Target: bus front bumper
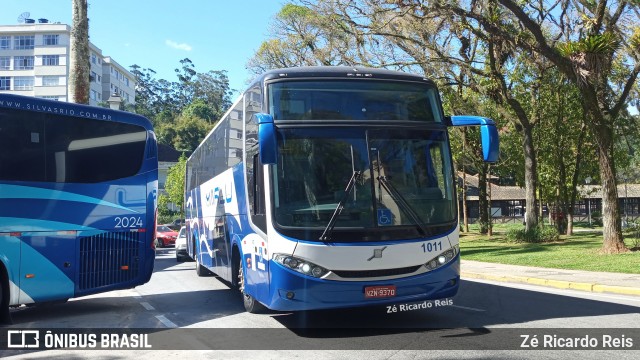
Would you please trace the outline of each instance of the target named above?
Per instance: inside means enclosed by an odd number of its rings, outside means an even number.
[[[271,288],[269,301],[264,303],[268,308],[281,311],[299,311],[323,309],[342,308],[417,302],[427,300],[441,299],[451,297],[457,293],[460,277],[460,264],[458,256],[453,261],[438,269],[427,273],[403,278],[375,281],[346,281],[324,280],[303,275],[288,269],[274,262],[270,263]],[[391,297],[377,298],[365,298],[365,287],[371,286],[395,286],[395,295]]]

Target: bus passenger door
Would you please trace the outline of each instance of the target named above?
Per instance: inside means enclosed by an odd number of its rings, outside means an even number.
[[[77,262],[76,249],[76,232],[70,232],[66,234],[62,232],[47,232],[45,233],[31,233],[30,237],[23,233],[21,245],[20,280],[21,295],[19,301],[23,303],[63,300],[73,297],[75,290],[75,279]]]
[[[230,265],[228,251],[228,231],[225,214],[220,216],[216,216],[215,223],[215,228],[213,236],[213,265],[215,269],[214,272],[219,276],[226,280],[230,281]]]

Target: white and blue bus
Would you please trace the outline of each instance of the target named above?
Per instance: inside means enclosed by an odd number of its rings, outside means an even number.
[[[154,266],[155,250],[154,245],[158,167],[156,138],[151,123],[139,115],[97,107],[5,94],[0,94],[0,293],[2,320],[10,322],[8,307],[24,304],[47,303],[117,289],[131,288],[149,281]]]
[[[454,176],[447,129],[451,126],[480,125],[485,161],[496,161],[498,156],[498,137],[494,122],[485,118],[469,116],[444,116],[438,91],[434,83],[424,77],[379,69],[336,67],[305,67],[269,71],[255,81],[216,125],[187,161],[185,188],[188,252],[196,262],[196,271],[200,276],[212,272],[240,289],[246,311],[257,312],[264,306],[270,309],[290,311],[350,307],[445,298],[456,294],[460,278],[458,226]]]

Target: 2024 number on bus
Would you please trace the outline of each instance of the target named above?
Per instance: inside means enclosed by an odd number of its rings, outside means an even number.
[[[142,217],[117,217],[114,219],[116,223],[115,228],[136,228],[143,227]]]

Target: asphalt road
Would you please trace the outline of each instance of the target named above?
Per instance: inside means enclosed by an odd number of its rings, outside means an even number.
[[[64,304],[41,307],[22,308],[11,311],[15,324],[5,329],[137,329],[156,330],[151,336],[153,349],[140,350],[12,351],[0,352],[0,357],[9,356],[20,358],[134,358],[145,359],[184,357],[183,349],[192,349],[189,356],[197,358],[287,358],[292,357],[376,359],[429,358],[592,358],[611,356],[618,358],[639,358],[640,352],[640,297],[597,294],[521,285],[462,280],[457,297],[439,302],[400,304],[394,307],[381,306],[356,309],[294,313],[272,312],[257,315],[244,312],[239,293],[214,277],[197,277],[193,263],[177,263],[172,249],[159,249],[155,272],[149,283],[130,290],[118,291],[72,300]],[[579,341],[592,345],[595,338],[597,349],[580,350]]]

